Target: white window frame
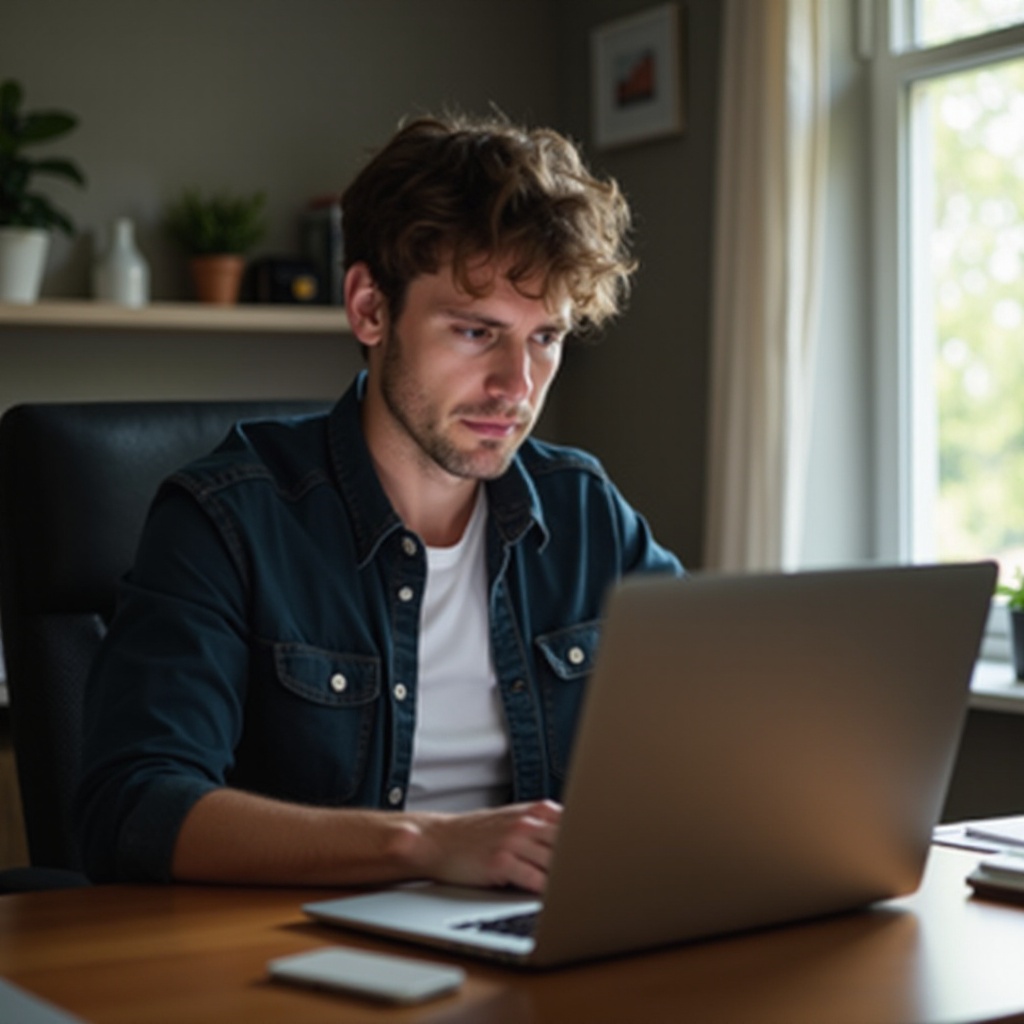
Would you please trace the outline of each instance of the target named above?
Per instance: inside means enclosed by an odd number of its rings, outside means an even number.
[[[914,461],[914,452],[923,444],[934,446],[934,394],[922,383],[928,375],[917,371],[931,337],[912,337],[912,306],[916,292],[911,259],[911,204],[928,201],[923,187],[910,187],[909,88],[918,81],[1024,55],[1024,24],[924,49],[913,47],[905,0],[860,0],[858,29],[863,56],[870,60],[871,95],[873,308],[875,424],[875,540],[878,557],[889,562],[930,561],[934,554],[921,542],[927,523],[928,503],[935,499],[937,483],[932,473]],[[1009,658],[1005,613],[999,608],[992,618],[984,656],[1002,659]]]

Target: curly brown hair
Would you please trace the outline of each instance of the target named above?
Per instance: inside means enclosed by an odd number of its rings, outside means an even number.
[[[599,180],[587,170],[575,145],[551,129],[526,129],[499,118],[477,119],[451,115],[419,118],[404,125],[355,178],[342,197],[345,267],[364,261],[387,302],[392,318],[400,314],[407,286],[417,275],[436,272],[449,259],[455,279],[467,293],[477,295],[468,270],[480,257],[510,259],[509,278],[515,286],[539,276],[543,282],[542,298],[570,299],[576,331],[598,326],[622,308],[636,264],[629,252],[630,211],[615,180]]]

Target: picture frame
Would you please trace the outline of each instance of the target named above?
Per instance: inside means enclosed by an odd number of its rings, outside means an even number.
[[[599,26],[591,32],[592,95],[593,132],[595,145],[602,150],[680,134],[684,127],[684,106],[679,3],[671,2]]]

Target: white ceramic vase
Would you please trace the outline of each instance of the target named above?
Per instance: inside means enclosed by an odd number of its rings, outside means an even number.
[[[141,307],[149,301],[149,266],[135,243],[133,222],[128,218],[119,218],[113,223],[108,244],[99,255],[93,266],[93,294],[96,299],[131,307]]]
[[[0,227],[0,302],[24,304],[34,303],[38,299],[50,243],[50,233],[42,228]]]

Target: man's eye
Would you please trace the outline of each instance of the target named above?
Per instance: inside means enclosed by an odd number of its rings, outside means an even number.
[[[563,334],[558,331],[546,331],[539,332],[534,336],[534,340],[543,347],[549,347],[557,344],[563,339]]]
[[[455,330],[458,335],[468,340],[477,341],[487,340],[491,333],[489,329],[485,327],[456,327]]]

